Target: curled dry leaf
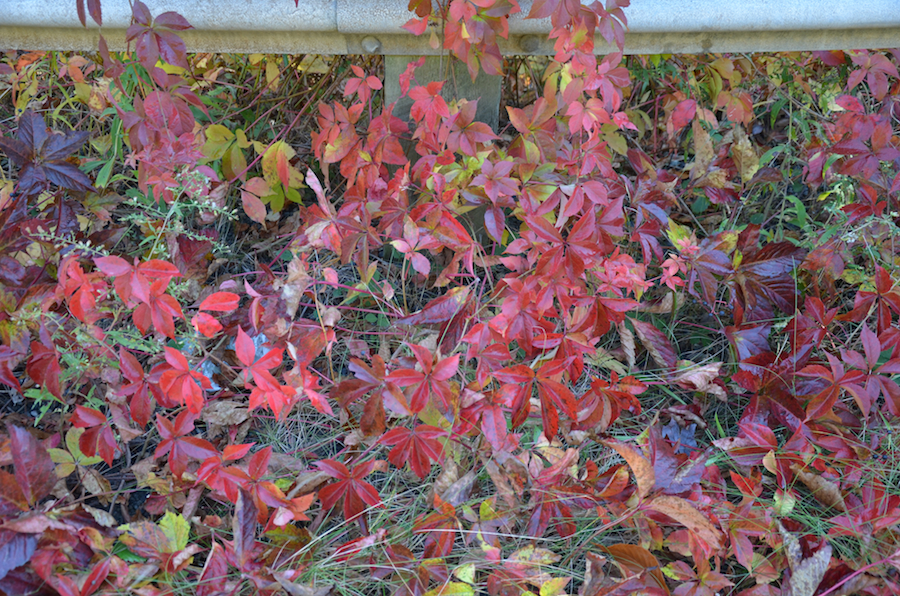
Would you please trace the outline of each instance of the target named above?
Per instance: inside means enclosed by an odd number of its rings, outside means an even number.
[[[801,482],[810,490],[815,498],[821,503],[827,506],[846,512],[847,508],[842,494],[838,485],[820,475],[808,471],[798,464],[792,464],[790,468]]]
[[[334,307],[327,307],[321,314],[320,319],[325,326],[332,327],[341,319],[341,314],[340,310]]]
[[[732,146],[732,154],[733,160],[741,176],[742,182],[746,183],[749,182],[760,168],[759,157],[754,148],[752,143],[741,125],[737,124],[734,129],[734,143]]]
[[[102,474],[97,470],[93,468],[81,468],[81,475],[80,479],[83,486],[88,493],[98,496],[100,500],[108,502],[108,497],[111,493],[111,488],[110,484]]]
[[[584,579],[582,586],[578,593],[579,596],[588,596],[597,592],[601,587],[606,576],[603,567],[607,560],[603,556],[589,552],[586,555]]]
[[[697,391],[706,394],[711,395],[722,401],[727,401],[727,393],[722,387],[713,382],[719,376],[722,364],[721,362],[712,363],[703,365],[697,365],[690,361],[683,360],[678,362],[679,370],[675,373],[674,380],[679,383],[685,384]]]
[[[668,292],[662,299],[657,302],[645,303],[640,303],[634,310],[640,312],[645,312],[653,314],[666,314],[670,315],[682,307],[685,301],[684,292]]]
[[[788,584],[784,587],[782,592],[783,596],[814,596],[828,568],[831,559],[832,551],[831,545],[827,543],[809,558],[804,559],[801,545],[797,536],[787,531],[779,520],[779,527],[784,543],[785,550],[792,573]]]
[[[499,493],[501,497],[512,510],[520,506],[516,492],[506,475],[493,459],[483,459],[484,466]]]
[[[621,345],[624,352],[629,369],[633,369],[636,361],[636,354],[635,339],[634,335],[628,327],[624,323],[620,323],[617,327],[620,337]]]
[[[273,285],[274,288],[281,291],[281,297],[286,301],[286,310],[285,315],[289,320],[294,318],[298,309],[303,294],[311,284],[312,280],[306,271],[299,259],[294,259],[288,265],[288,276],[283,280],[278,278]]]
[[[246,403],[229,400],[216,400],[208,403],[204,408],[201,414],[200,419],[204,422],[211,425],[222,427],[236,426],[246,421],[249,417],[249,410]]]
[[[329,596],[335,593],[335,589],[334,585],[317,587],[313,585],[308,585],[296,583],[292,581],[293,572],[288,571],[286,572],[273,572],[273,576],[282,589],[290,596]]]

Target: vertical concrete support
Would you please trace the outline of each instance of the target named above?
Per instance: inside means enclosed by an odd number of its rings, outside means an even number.
[[[458,60],[448,56],[430,56],[425,59],[424,65],[416,69],[415,76],[418,83],[423,85],[434,81],[444,81],[443,94],[446,100],[457,99],[478,100],[476,119],[491,126],[497,132],[499,125],[499,112],[502,77],[497,75],[487,75],[482,71],[473,83],[465,65]],[[408,119],[412,101],[408,98],[399,99],[401,95],[399,77],[406,69],[408,64],[418,59],[418,56],[385,56],[385,100],[387,104],[398,102],[393,113],[403,119]]]

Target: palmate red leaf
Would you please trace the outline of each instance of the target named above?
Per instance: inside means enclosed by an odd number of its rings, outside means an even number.
[[[188,68],[184,41],[172,32],[192,28],[190,24],[181,16],[174,12],[167,12],[160,15],[154,21],[146,5],[139,0],[135,0],[133,7],[133,12],[136,22],[127,29],[126,36],[127,41],[134,41],[138,59],[145,68],[152,70],[160,57],[169,64]]]
[[[446,436],[446,432],[438,428],[427,425],[419,425],[411,430],[403,427],[394,429],[385,434],[381,439],[381,443],[394,446],[388,457],[389,461],[399,468],[404,466],[408,462],[412,470],[420,479],[424,479],[430,471],[432,462],[440,462],[443,457],[443,444],[437,439]]]
[[[481,420],[480,427],[485,437],[495,452],[502,451],[508,442],[507,421],[505,413],[500,405],[491,403],[484,405],[481,411]]]
[[[256,191],[264,194],[259,195],[249,189],[246,185],[241,191],[241,198],[244,211],[250,219],[258,223],[265,225],[265,220],[267,212],[266,207],[259,196],[267,196],[270,192]],[[264,183],[261,178],[254,178],[249,181],[258,180]],[[268,191],[268,184],[264,190]]]
[[[442,359],[435,363],[432,355],[427,349],[411,343],[410,347],[414,353],[422,372],[412,369],[399,369],[390,373],[386,378],[390,382],[400,387],[416,386],[409,402],[411,410],[415,413],[422,411],[427,404],[429,397],[434,396],[445,409],[449,409],[451,405],[452,391],[448,381],[456,374],[459,365],[460,355],[458,354]]]
[[[213,445],[206,440],[199,437],[190,435],[194,429],[194,422],[198,416],[186,410],[180,413],[174,420],[170,420],[157,414],[157,429],[162,440],[158,445],[154,454],[155,459],[168,455],[169,466],[176,478],[181,478],[186,470],[189,458],[201,461],[218,456],[218,452]]]
[[[0,345],[0,383],[10,386],[14,388],[21,393],[22,389],[18,380],[12,371],[16,363],[22,359],[23,355],[15,352],[8,346],[4,345]]]
[[[180,271],[173,264],[157,259],[151,260],[138,264],[136,260],[133,266],[120,257],[109,256],[96,258],[94,262],[99,270],[106,275],[115,277],[114,285],[120,298],[130,306],[134,305],[136,300],[144,302],[149,302],[151,298],[151,288],[154,281],[163,280],[167,282],[172,278],[181,276]]]
[[[146,426],[152,416],[154,408],[154,400],[160,392],[158,385],[151,384],[147,381],[143,368],[134,356],[123,348],[120,348],[119,355],[120,370],[129,383],[124,383],[118,391],[119,395],[129,397],[129,408],[132,419],[142,427]]]
[[[845,371],[843,362],[833,355],[825,353],[830,365],[830,369],[818,364],[808,365],[797,373],[798,376],[823,379],[826,383],[822,389],[811,399],[806,408],[807,420],[813,420],[820,417],[833,418],[835,414],[831,411],[840,396],[842,389],[849,389],[863,382],[865,377],[861,371]],[[867,414],[870,404],[863,402],[862,406]]]
[[[38,535],[13,532],[5,530],[0,530],[0,580],[6,577],[8,573],[19,567],[28,563],[31,559],[38,545]],[[4,588],[9,594],[9,588],[5,585]]]
[[[414,12],[421,18],[429,16],[432,12],[432,3],[428,0],[409,0],[408,7],[408,11]]]
[[[184,318],[180,305],[174,297],[165,292],[169,283],[169,277],[155,281],[150,287],[148,300],[139,305],[133,313],[133,321],[140,331],[145,334],[149,332],[151,326],[160,333],[171,339],[175,339],[175,332],[174,321],[175,317]]]
[[[708,305],[714,305],[719,282],[716,278],[729,274],[733,268],[730,255],[736,240],[733,233],[721,233],[703,240],[696,255],[690,255],[688,260],[691,266],[687,287],[690,293],[699,297],[694,286],[699,282],[701,286],[702,297]]]
[[[316,462],[315,466],[336,480],[320,489],[319,497],[324,509],[331,509],[339,500],[343,499],[343,511],[345,520],[349,521],[359,518],[365,511],[367,505],[371,507],[381,507],[382,503],[377,491],[371,484],[362,480],[374,470],[375,461],[364,462],[354,467],[352,472],[343,464],[334,460],[328,459]],[[363,517],[360,521],[365,527],[365,521]]]
[[[197,596],[218,596],[226,592],[226,582],[228,578],[229,566],[227,558],[221,545],[217,542],[213,541],[212,548],[201,572],[196,585],[197,589]]]
[[[239,326],[235,342],[235,352],[242,365],[247,368],[251,367],[256,359],[256,348],[253,340]]]
[[[117,445],[117,441],[105,415],[97,410],[78,405],[71,419],[72,424],[76,427],[86,429],[79,439],[79,448],[88,456],[98,455],[110,466],[113,462]]]
[[[881,334],[891,327],[892,313],[900,313],[900,291],[894,289],[894,283],[889,273],[883,267],[878,266],[873,280],[875,287],[875,292],[858,290],[854,302],[854,307],[852,311],[838,316],[838,320],[848,320],[856,322],[861,322],[867,317],[872,306],[876,304],[877,332]]]
[[[102,12],[100,0],[87,0],[87,9],[92,19],[97,25],[102,26]],[[81,24],[86,27],[87,24],[85,10],[85,0],[76,0],[77,15]]]
[[[252,388],[250,398],[250,410],[254,410],[264,404],[268,405],[278,421],[282,419],[288,413],[296,398],[297,392],[294,387],[281,385],[278,382],[272,383],[264,381]],[[326,402],[318,404],[314,401],[312,402],[321,412],[323,408],[328,408],[328,414],[332,413]],[[306,394],[311,397],[309,392]]]
[[[738,248],[742,254],[739,264],[735,267],[732,285],[736,302],[743,308],[748,322],[769,320],[774,316],[773,305],[788,313],[795,311],[797,299],[796,283],[791,274],[805,259],[806,251],[788,242],[769,243],[759,248],[759,226],[751,225],[740,234]]]
[[[167,364],[171,367],[162,373],[159,384],[168,397],[178,403],[185,404],[192,413],[199,414],[205,402],[204,390],[212,388],[209,379],[201,373],[191,369],[189,363],[182,353],[168,346],[165,348]]]
[[[279,384],[270,371],[281,365],[283,358],[283,350],[275,348],[268,351],[257,360],[256,355],[256,346],[252,338],[239,326],[235,344],[235,352],[244,369],[243,373],[245,382],[249,382],[251,376],[256,385],[266,390],[278,387]]]
[[[87,192],[94,190],[91,181],[78,167],[67,161],[68,157],[84,144],[90,134],[86,131],[78,132],[74,131],[62,132],[49,130],[42,116],[28,109],[20,117],[17,139],[0,137],[0,149],[15,163],[21,167],[17,191],[25,195],[32,195],[49,188],[51,184],[74,191]]]

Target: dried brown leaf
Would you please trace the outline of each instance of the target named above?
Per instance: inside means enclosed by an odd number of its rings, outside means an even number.
[[[601,443],[617,452],[628,464],[635,476],[637,485],[637,497],[642,500],[653,490],[655,483],[655,474],[653,466],[649,459],[645,457],[637,450],[629,445],[616,441],[606,440],[602,440]]]
[[[711,395],[722,401],[727,401],[727,395],[724,389],[713,382],[719,376],[722,364],[721,362],[712,363],[703,365],[697,365],[690,361],[683,360],[678,362],[679,370],[675,373],[674,378],[675,382],[683,383],[697,391],[702,393]]]
[[[241,402],[230,400],[214,400],[206,404],[203,409],[200,417],[202,421],[209,425],[207,433],[211,439],[217,437],[227,429],[233,426],[237,426],[243,423],[249,419],[249,409],[246,402]]]
[[[624,323],[620,323],[617,327],[620,337],[622,348],[625,354],[629,369],[633,369],[636,361],[636,354],[635,339],[634,335],[628,327]]]
[[[609,555],[619,567],[625,577],[638,576],[646,571],[658,586],[668,594],[669,592],[659,561],[650,551],[637,545],[627,544],[616,544],[599,548],[604,552]]]
[[[760,165],[758,156],[742,125],[739,124],[734,127],[734,143],[732,146],[732,157],[743,182],[746,183],[750,181],[759,169]]]
[[[693,166],[691,170],[691,178],[696,180],[706,174],[709,167],[714,160],[715,154],[711,139],[709,134],[700,122],[700,119],[695,119],[692,124],[693,138],[694,142],[695,158]]]
[[[518,498],[512,485],[506,476],[505,472],[491,459],[482,459],[484,466],[501,497],[511,509],[515,509],[519,507]]]
[[[846,506],[841,492],[838,485],[820,475],[809,472],[804,468],[797,464],[792,464],[790,467],[797,477],[812,493],[815,498],[821,503],[827,506],[846,512]]]
[[[649,502],[648,507],[673,519],[685,526],[689,531],[715,549],[721,548],[723,544],[723,533],[702,513],[695,508],[690,502],[683,498],[667,495],[659,495]]]
[[[273,576],[278,583],[289,596],[329,596],[335,593],[335,585],[317,587],[311,584],[307,585],[292,582],[290,578],[292,572],[274,572]]]
[[[90,494],[98,496],[104,501],[103,495],[111,495],[111,488],[110,484],[102,474],[98,470],[91,468],[87,468],[81,467],[79,471],[81,474],[81,482],[84,487]]]
[[[781,532],[788,561],[792,573],[789,583],[783,587],[783,596],[814,596],[828,568],[831,559],[832,551],[831,545],[827,543],[809,558],[804,559],[800,542],[797,536],[787,531],[779,521],[779,528]]]
[[[607,560],[600,555],[594,553],[588,552],[586,556],[584,580],[577,596],[589,596],[599,590],[602,586],[606,575],[603,568]]]

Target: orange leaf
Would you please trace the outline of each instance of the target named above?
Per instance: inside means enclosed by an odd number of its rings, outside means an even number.
[[[669,592],[659,561],[651,552],[640,546],[629,544],[616,544],[612,545],[599,547],[603,552],[610,555],[626,576],[639,575],[646,571],[658,586],[668,594]]]
[[[613,449],[625,459],[635,476],[637,485],[637,492],[638,498],[642,500],[653,490],[655,483],[655,473],[652,463],[638,451],[629,445],[615,441],[603,440],[602,444]]]
[[[722,548],[723,534],[709,519],[706,515],[697,510],[690,502],[683,498],[666,495],[659,495],[649,502],[648,507],[673,519],[685,526],[689,531],[715,549]]]

